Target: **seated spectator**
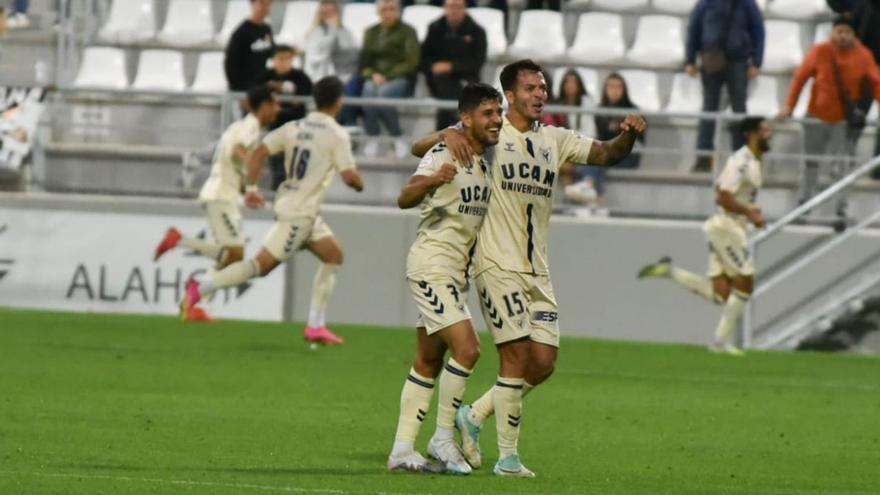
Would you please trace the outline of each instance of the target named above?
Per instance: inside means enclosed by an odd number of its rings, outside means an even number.
[[[399,98],[412,94],[420,57],[420,49],[415,28],[401,22],[399,0],[378,0],[376,4],[379,12],[380,23],[371,27],[366,30],[360,59],[361,75],[364,80],[362,96],[367,97]],[[364,111],[365,131],[368,136],[379,136],[381,120],[389,134],[396,138],[402,135],[397,110],[393,107],[365,106]],[[401,139],[397,139],[394,144],[395,154],[401,158],[409,155],[409,144]],[[378,142],[374,139],[368,142],[364,149],[364,154],[371,157],[378,156]]]
[[[232,34],[225,50],[224,68],[230,91],[245,92],[259,84],[266,67],[266,62],[273,53],[274,49],[274,40],[271,28],[267,21],[271,13],[272,0],[251,0],[251,14]]]
[[[11,14],[0,5],[0,33],[4,32],[7,29],[13,29],[26,28],[30,26],[30,21],[26,14],[28,9],[28,0],[15,0],[12,4]]]
[[[559,104],[582,108],[594,107],[594,103],[591,97],[588,93],[584,82],[578,72],[573,69],[569,69],[563,75],[560,87],[561,92],[558,99]],[[595,128],[589,115],[582,113],[568,113],[566,127],[588,136],[593,136],[595,133]]]
[[[544,112],[541,116],[539,120],[542,124],[558,127],[567,127],[568,125],[567,115],[563,113],[556,113]],[[559,105],[564,104],[555,96],[553,89],[554,87],[552,77],[546,70],[543,74],[547,88],[547,103],[551,105]]]
[[[804,124],[805,153],[812,156],[819,155],[837,156],[839,163],[831,167],[832,178],[836,180],[849,173],[855,165],[854,157],[858,138],[864,128],[865,104],[859,105],[862,100],[870,101],[871,96],[880,102],[880,74],[872,54],[863,44],[856,39],[853,27],[847,18],[839,17],[834,22],[831,39],[814,46],[794,75],[786,103],[779,116],[783,118],[790,117],[805,84],[811,77],[814,81],[808,108],[808,116],[817,119],[822,122]],[[819,163],[814,159],[807,159],[801,174],[799,202],[804,203],[817,192],[819,173]],[[839,231],[846,227],[846,194],[841,194],[837,202],[838,221],[835,226]]]
[[[486,32],[467,14],[465,0],[444,0],[444,16],[430,24],[421,52],[421,64],[432,96],[444,100],[457,100],[466,84],[479,81],[479,75],[486,58],[487,49]],[[436,118],[436,129],[443,129],[458,121],[458,110],[438,110]]]
[[[312,82],[308,75],[303,71],[294,67],[294,58],[297,54],[291,46],[285,45],[277,45],[272,60],[273,68],[264,72],[262,80],[272,90],[283,95],[295,95],[306,96],[312,94]],[[291,102],[283,101],[281,105],[281,110],[276,120],[269,130],[273,130],[291,121],[303,118],[306,114],[305,104],[301,102]],[[269,158],[272,172],[272,186],[274,190],[286,179],[284,167],[284,154],[277,154]]]
[[[335,75],[344,83],[348,82],[357,71],[359,54],[353,34],[342,25],[340,13],[338,4],[333,0],[322,0],[316,13],[316,19],[306,36],[304,69],[312,80],[319,80],[327,76]]]

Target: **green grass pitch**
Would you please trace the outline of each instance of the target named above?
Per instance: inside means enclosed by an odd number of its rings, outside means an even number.
[[[172,318],[55,313],[0,309],[0,494],[88,494],[171,493],[238,494],[285,493],[490,494],[494,493],[663,494],[880,494],[880,359],[856,356],[755,352],[743,358],[711,355],[702,348],[564,339],[557,374],[525,400],[520,450],[524,463],[539,474],[535,480],[500,479],[490,474],[495,459],[494,420],[488,421],[483,443],[486,466],[469,477],[387,473],[384,466],[397,421],[399,393],[414,350],[414,332],[372,327],[335,327],[347,340],[345,347],[311,350],[301,339],[301,326],[245,322],[187,325]],[[485,336],[483,357],[468,389],[467,402],[492,384],[498,359]],[[433,405],[418,445],[422,450],[433,428]]]

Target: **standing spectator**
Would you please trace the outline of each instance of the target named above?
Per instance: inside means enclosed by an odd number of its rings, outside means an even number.
[[[312,80],[319,80],[327,76],[336,75],[345,85],[357,71],[359,54],[353,34],[342,25],[339,7],[335,0],[322,0],[316,13],[316,20],[306,35],[305,52],[305,71]]]
[[[274,40],[271,28],[266,21],[271,13],[272,0],[250,0],[251,6],[251,14],[232,34],[226,48],[224,66],[229,89],[233,91],[247,91],[259,83],[266,69],[266,64],[274,49]]]
[[[817,44],[811,50],[794,75],[786,103],[780,114],[780,118],[790,117],[806,81],[812,77],[814,81],[808,108],[808,116],[822,122],[804,124],[805,153],[809,155],[835,155],[843,158],[842,163],[832,168],[832,176],[837,179],[848,173],[853,164],[857,140],[864,126],[864,112],[858,109],[856,102],[872,95],[880,102],[880,73],[870,51],[856,39],[854,29],[849,20],[839,16],[834,22],[831,40]],[[816,193],[820,164],[814,160],[807,160],[801,175],[799,202],[803,203]],[[846,197],[841,193],[837,203],[838,223],[834,226],[839,230],[846,227]]]
[[[400,98],[411,94],[413,90],[420,57],[420,49],[415,29],[401,21],[399,0],[378,0],[376,4],[379,12],[380,22],[366,30],[360,59],[361,75],[364,79],[362,96],[369,97]],[[402,135],[397,110],[393,107],[383,107],[369,106],[364,108],[365,131],[368,136],[378,136],[380,132],[379,121],[383,122],[389,134],[398,139],[394,141],[395,154],[402,159],[409,154],[409,145],[398,137]],[[378,142],[374,139],[368,142],[364,149],[364,155],[372,157],[378,155]]]
[[[699,0],[690,17],[686,46],[686,72],[694,78],[700,72],[703,90],[703,112],[719,112],[722,88],[726,86],[733,112],[746,113],[747,81],[756,77],[762,64],[765,36],[764,24],[761,12],[755,0]],[[715,120],[702,120],[699,125],[697,150],[706,153],[714,150]],[[712,167],[711,156],[699,156],[693,170],[707,173]],[[743,137],[737,132],[731,132],[732,149],[739,149],[743,144]],[[698,72],[696,61],[698,53],[701,59],[701,66]]]
[[[286,95],[295,95],[304,96],[312,94],[312,81],[305,72],[294,67],[293,62],[297,52],[289,45],[276,45],[272,60],[273,69],[267,71],[263,74],[262,81],[275,92]],[[280,112],[274,123],[270,126],[270,130],[276,129],[289,122],[303,118],[306,114],[306,106],[300,102],[282,102]],[[270,159],[270,164],[272,172],[272,188],[276,189],[287,178],[284,167],[284,154],[274,154]]]
[[[421,62],[432,96],[445,100],[457,100],[464,86],[468,83],[478,82],[480,70],[485,62],[487,50],[486,33],[467,13],[465,0],[444,0],[444,16],[431,23],[421,50]],[[459,118],[457,110],[438,110],[436,118],[436,129],[443,129],[457,122]]]

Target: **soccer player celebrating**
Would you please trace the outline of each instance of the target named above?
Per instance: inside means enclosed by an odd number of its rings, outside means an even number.
[[[187,310],[197,304],[202,297],[219,289],[237,285],[253,278],[265,276],[302,247],[309,249],[323,262],[315,277],[308,325],[305,330],[305,340],[326,344],[340,344],[344,341],[328,329],[325,322],[325,309],[343,258],[341,247],[319,213],[321,201],[335,174],[339,170],[344,184],[359,192],[363,187],[363,181],[354,164],[349,134],[334,121],[342,106],[343,85],[337,77],[326,77],[314,85],[313,95],[317,110],[308,114],[303,120],[289,123],[268,134],[248,160],[248,175],[245,202],[248,207],[259,208],[266,204],[257,186],[265,157],[284,151],[286,179],[278,188],[275,204],[276,222],[267,234],[261,251],[252,260],[236,262],[200,281],[190,280],[181,309]]]
[[[743,120],[739,126],[747,143],[730,157],[716,183],[716,196],[717,212],[705,222],[703,228],[710,246],[708,278],[690,272],[674,266],[670,257],[663,257],[658,262],[645,266],[638,274],[639,279],[654,277],[670,278],[681,286],[715,303],[723,304],[722,315],[715,332],[714,342],[709,348],[714,352],[724,352],[739,356],[743,352],[735,346],[731,339],[753,288],[754,265],[747,247],[747,230],[749,222],[758,228],[764,227],[765,221],[761,209],[754,203],[762,183],[762,161],[764,153],[770,149],[772,131],[764,118],[750,117]]]
[[[274,122],[280,110],[279,101],[269,88],[261,86],[248,91],[247,100],[252,112],[240,120],[231,124],[223,134],[218,144],[214,161],[210,175],[200,191],[199,201],[205,211],[214,242],[208,242],[198,238],[185,236],[175,227],[170,227],[156,249],[154,260],[158,260],[162,255],[179,245],[215,260],[217,270],[243,259],[245,239],[242,227],[242,217],[237,203],[244,186],[246,156],[258,144],[262,130]],[[183,315],[185,319],[203,319],[204,312],[197,308]]]
[[[472,324],[466,301],[470,261],[478,231],[490,199],[487,177],[489,162],[484,156],[498,141],[502,123],[501,95],[494,87],[484,84],[471,84],[464,88],[458,104],[464,135],[475,153],[468,163],[458,165],[445,144],[437,143],[422,159],[414,175],[401,192],[397,205],[405,209],[421,205],[421,217],[415,241],[409,252],[407,263],[407,278],[419,312],[417,327],[418,340],[415,360],[403,387],[397,431],[392,451],[387,464],[390,470],[427,471],[433,468],[414,448],[414,442],[429,408],[435,385],[435,379],[439,373],[439,398],[436,430],[428,445],[428,454],[442,462],[445,471],[457,474],[468,474],[472,471],[455,442],[453,430],[456,412],[461,405],[466,384],[479,356],[479,341]],[[444,368],[443,357],[448,348],[451,355]]]
[[[567,162],[604,166],[613,165],[630,153],[636,138],[647,126],[638,115],[628,115],[621,124],[621,134],[609,141],[594,140],[564,129],[538,124],[548,95],[542,68],[530,60],[521,60],[505,67],[501,74],[501,84],[509,105],[489,175],[492,195],[478,238],[474,262],[475,281],[484,316],[500,355],[500,369],[496,384],[471,406],[462,406],[457,413],[456,426],[461,432],[464,454],[471,466],[480,467],[479,432],[484,419],[496,411],[499,418],[496,425],[500,458],[493,470],[498,476],[534,477],[520,461],[517,449],[523,396],[552,374],[558,353],[559,335],[557,306],[548,269],[548,230],[556,179],[560,165]],[[424,146],[443,139],[449,142],[457,139],[455,130],[445,130],[428,136],[414,146],[414,152],[424,151]]]

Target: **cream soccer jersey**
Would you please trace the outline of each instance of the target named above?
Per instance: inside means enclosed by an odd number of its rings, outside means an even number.
[[[548,229],[552,206],[552,198],[560,166],[567,162],[586,164],[593,140],[567,129],[537,124],[525,132],[519,132],[505,117],[499,141],[495,148],[495,157],[490,173],[492,196],[478,239],[475,262],[476,274],[495,265],[505,270],[543,275],[548,275]]]
[[[759,191],[763,182],[761,162],[747,146],[743,146],[729,158],[722,172],[716,180],[716,187],[720,190],[730,192],[741,203],[747,205],[754,205]],[[716,214],[710,221],[720,225],[725,224],[731,226],[735,225],[746,231],[749,222],[746,216],[729,212],[719,205]]]
[[[337,171],[341,172],[355,167],[348,133],[329,115],[319,112],[311,112],[302,120],[289,123],[270,133],[263,139],[263,143],[272,155],[284,151],[284,164],[287,179],[279,186],[275,204],[275,214],[280,219],[287,219],[297,217],[317,217],[325,193]]]
[[[259,121],[252,113],[242,119],[231,124],[222,135],[215,153],[214,161],[209,177],[201,189],[199,197],[199,201],[226,201],[237,202],[241,194],[245,176],[245,164],[235,156],[235,149],[239,144],[249,149],[255,146],[259,141],[261,130]]]
[[[471,251],[488,205],[491,194],[486,178],[489,163],[483,157],[475,156],[471,167],[460,167],[452,182],[440,186],[424,199],[416,239],[409,252],[407,263],[407,277],[427,272],[439,272],[459,275],[466,280]],[[441,169],[443,164],[457,164],[445,144],[441,143],[432,148],[422,159],[414,175],[431,176]]]

